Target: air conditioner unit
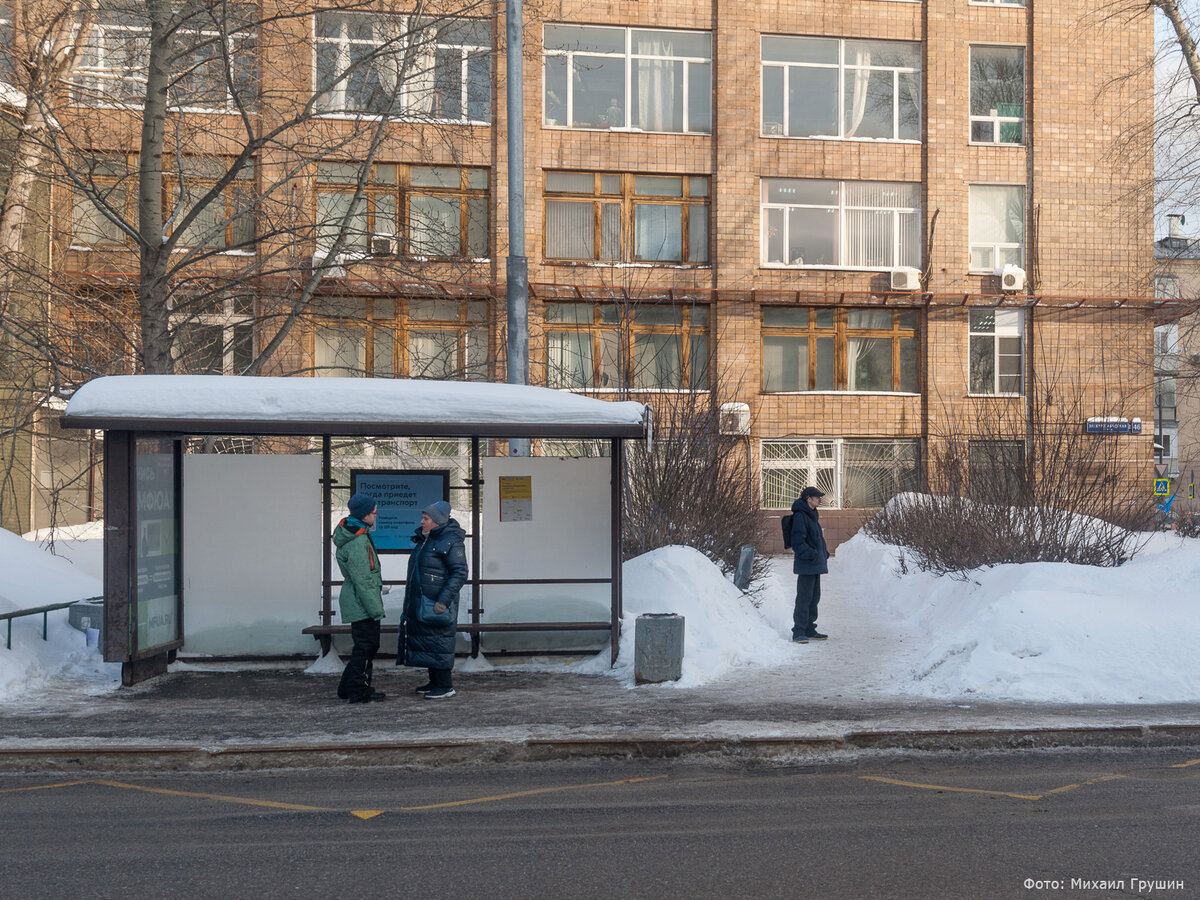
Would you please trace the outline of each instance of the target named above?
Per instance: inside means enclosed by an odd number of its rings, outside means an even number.
[[[395,252],[395,236],[391,234],[371,234],[369,238],[369,250],[371,255],[376,256],[392,256]]]
[[[1015,292],[1024,290],[1026,283],[1026,274],[1025,270],[1018,266],[1011,264],[1006,264],[995,273],[1001,277],[1001,289],[1006,292]]]
[[[748,435],[750,430],[750,410],[748,404],[741,402],[728,402],[721,404],[719,411],[719,430],[722,435]]]
[[[890,289],[894,291],[911,292],[920,290],[920,272],[916,268],[908,267],[897,267],[890,270]]]

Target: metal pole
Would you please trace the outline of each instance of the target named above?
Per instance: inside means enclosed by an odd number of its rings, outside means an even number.
[[[506,24],[508,191],[509,214],[508,219],[509,253],[506,264],[507,330],[507,383],[528,385],[528,262],[525,253],[525,192],[523,85],[523,23],[522,0],[508,0],[506,8]],[[514,439],[509,442],[511,455],[530,456],[529,439]]]

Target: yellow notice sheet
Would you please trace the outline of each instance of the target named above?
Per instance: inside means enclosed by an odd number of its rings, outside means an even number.
[[[532,521],[532,476],[499,476],[500,522]]]

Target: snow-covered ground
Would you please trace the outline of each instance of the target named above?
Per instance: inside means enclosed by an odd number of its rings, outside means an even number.
[[[685,654],[681,681],[638,690],[681,690],[753,683],[758,691],[798,689],[845,702],[896,697],[1063,702],[1144,703],[1200,701],[1200,591],[1200,541],[1155,533],[1140,556],[1116,570],[1052,563],[1000,566],[973,571],[968,578],[936,577],[901,567],[897,550],[859,535],[840,547],[823,579],[819,626],[831,639],[799,646],[789,642],[794,585],[789,557],[776,560],[770,577],[753,598],[742,594],[698,552],[684,547],[666,548],[628,562],[624,569],[625,621],[617,667],[608,667],[608,652],[564,667],[559,661],[522,667],[609,674],[633,688],[634,621],[641,613],[674,612],[685,618]],[[117,689],[120,666],[104,663],[61,611],[50,614],[49,641],[41,641],[41,616],[15,621],[11,651],[0,646],[0,701],[52,682],[57,696],[70,687],[83,694]],[[100,594],[100,526],[56,538],[57,558],[31,540],[0,532],[0,612]],[[339,671],[336,659],[316,660],[310,672]],[[486,659],[459,663],[463,671],[488,669]]]

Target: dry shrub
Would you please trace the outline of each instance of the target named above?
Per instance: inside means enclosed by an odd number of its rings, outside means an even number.
[[[715,386],[707,392],[665,394],[655,404],[654,439],[649,451],[643,443],[629,446],[624,504],[624,550],[626,559],[668,545],[688,545],[701,551],[728,575],[736,568],[743,545],[761,545],[763,521],[746,438],[720,434],[720,393]],[[751,583],[764,577],[769,561],[761,554],[756,554]]]

